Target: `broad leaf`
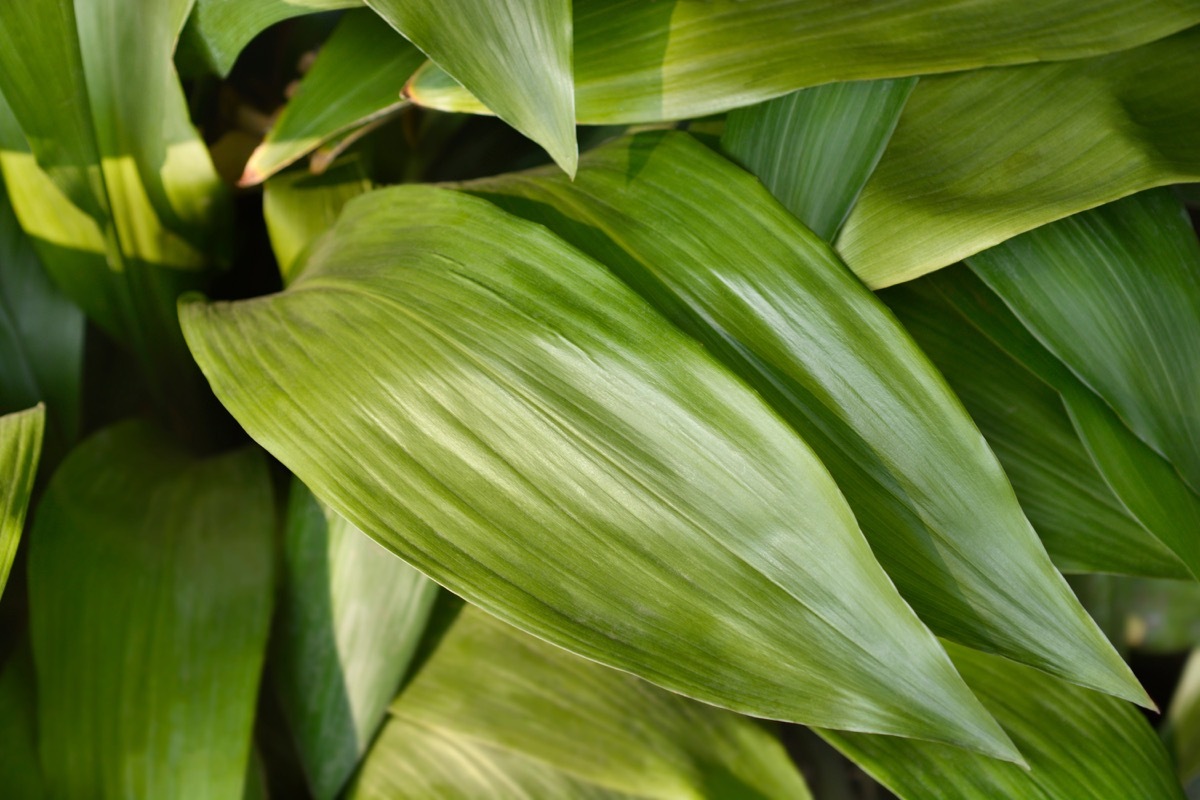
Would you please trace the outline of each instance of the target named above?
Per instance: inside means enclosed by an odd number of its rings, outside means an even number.
[[[899,0],[869,10],[838,0],[726,0],[650,2],[643,0],[574,0],[574,57],[577,119],[584,124],[647,122],[695,117],[757,103],[803,88],[833,82],[961,71],[986,66],[1087,57],[1132,47],[1200,23],[1200,4],[1159,0],[1133,4],[1116,0],[1092,0],[1083,8],[1077,0],[1050,0],[1033,5],[997,0]],[[447,92],[446,80],[424,72],[437,91],[428,93],[420,81],[410,89],[414,100],[436,107],[458,111],[464,92]]]
[[[575,136],[575,106],[572,73],[572,33],[571,0],[365,0],[376,11],[506,122],[545,148],[558,165],[569,174],[575,174],[578,152]]]
[[[0,594],[2,594],[19,544],[41,453],[45,413],[42,405],[29,410],[0,416]]]
[[[38,681],[40,752],[49,789],[54,796],[102,798],[238,797],[243,787],[271,606],[274,517],[269,476],[261,453],[253,449],[201,460],[192,457],[145,423],[130,422],[107,429],[82,444],[63,462],[43,496],[31,535],[29,573],[32,641]]]
[[[79,309],[67,300],[49,280],[27,236],[21,231],[5,192],[0,185],[0,413],[12,412],[43,402],[50,408],[46,439],[60,452],[78,435],[84,337],[84,319]]]
[[[546,231],[465,194],[426,186],[404,186],[370,193],[348,203],[334,230],[313,250],[304,269],[284,293],[241,303],[184,303],[180,312],[189,342],[217,395],[246,429],[334,509],[448,589],[527,631],[592,659],[638,674],[670,689],[753,715],[952,741],[1001,756],[1008,753],[941,651],[876,563],[837,487],[811,451],[755,394],[600,266]]]
[[[1003,654],[1079,683],[1144,703],[1143,694],[1055,569],[1016,501],[996,460],[956,398],[896,320],[817,237],[794,220],[755,180],[683,134],[646,134],[591,152],[574,183],[558,175],[519,175],[476,182],[470,188],[555,231],[609,268],[755,389],[819,456],[845,495],[873,549],[905,598],[934,632],[973,647]],[[677,234],[664,237],[662,220],[669,220]]]
[[[279,687],[280,699],[315,799],[322,800],[336,796],[366,750],[398,688],[421,635],[438,590],[436,585],[319,503],[299,481],[294,481],[288,508],[284,548],[284,577],[276,646],[271,657],[272,672]]]
[[[502,623],[469,606],[460,613],[438,643],[434,653],[391,706],[393,716],[419,727],[543,762],[584,782],[642,798],[776,798],[794,800],[809,797],[806,787],[778,741],[758,722],[663,691],[631,675],[574,656]]]
[[[1193,134],[1200,125],[1200,84],[1191,77],[1200,71],[1200,27],[1158,42],[1097,59],[1024,66],[923,79],[910,97],[890,144],[841,233],[836,246],[852,269],[871,287],[889,286],[934,271],[1040,225],[1154,186],[1200,179],[1200,140]],[[1121,4],[1132,14],[1142,14],[1143,4]]]
[[[1002,463],[1023,508],[1059,569],[1069,572],[1109,572],[1178,578],[1190,578],[1190,571],[1125,508],[1106,483],[1076,431],[1060,395],[974,327],[937,291],[957,269],[890,289],[882,295],[927,355],[932,359],[966,407]]]
[[[258,183],[330,140],[395,110],[404,104],[399,92],[407,79],[424,60],[424,56],[371,11],[364,9],[349,12],[342,18],[261,145],[252,154],[241,180],[242,185]]]
[[[195,0],[195,5],[184,34],[196,42],[212,68],[222,77],[229,73],[242,49],[258,34],[272,25],[290,18],[325,11],[359,7],[363,0]]]
[[[346,202],[372,188],[360,159],[346,159],[318,176],[296,170],[277,176],[266,182],[263,195],[263,212],[272,247],[285,283],[290,282],[302,263],[302,253],[323,233],[332,227]]]
[[[1112,800],[1116,798],[1183,798],[1168,755],[1143,716],[1125,703],[1078,688],[1012,662],[948,644],[948,649],[964,678],[1013,739],[1029,763],[1027,769],[939,745],[896,738],[824,732],[826,738],[904,800],[993,800],[998,797],[1026,800]]]
[[[1193,489],[1200,490],[1200,300],[1200,244],[1186,212],[1170,191],[1162,190],[1138,195],[1044,226],[973,257],[968,265],[998,295],[1037,339],[1113,409],[1132,431],[1170,461]]]

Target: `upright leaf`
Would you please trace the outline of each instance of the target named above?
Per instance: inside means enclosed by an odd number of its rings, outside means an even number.
[[[415,726],[414,736],[424,729],[542,762],[581,781],[632,796],[651,798],[773,798],[798,800],[810,794],[778,741],[759,723],[658,689],[635,677],[580,658],[527,635],[469,606],[459,614],[428,660],[391,706],[392,715]]]
[[[283,589],[278,630],[279,641],[271,661],[281,698],[314,797],[323,800],[336,796],[365,752],[397,690],[424,628],[439,587],[322,505],[297,479],[292,487],[286,522]]]
[[[545,148],[558,165],[569,174],[575,174],[578,152],[575,135],[575,105],[572,72],[572,33],[571,0],[365,0],[370,6],[506,122]]]
[[[747,2],[740,0],[649,2],[642,0],[574,0],[574,57],[577,119],[584,124],[613,124],[691,118],[757,103],[806,87],[838,82],[961,71],[987,66],[1081,58],[1129,48],[1200,23],[1200,6],[1195,1],[1151,0],[1134,5],[1120,0],[1092,0],[1082,7],[1078,0],[1047,0],[1036,5],[998,0],[900,0],[867,8],[837,0],[783,0]],[[428,72],[424,74],[439,90],[431,97],[419,81],[412,89],[413,99],[438,107],[455,107],[464,93],[446,93],[446,81]],[[469,90],[478,88],[444,64]]]
[[[602,263],[752,386],[816,453],[843,491],[876,554],[905,598],[936,633],[977,648],[997,652],[1085,685],[1144,703],[1144,697],[1126,667],[1076,601],[1022,513],[997,462],[959,402],[899,324],[822,242],[781,208],[757,182],[684,134],[649,134],[590,152],[576,181],[550,175],[506,176],[469,185],[507,208],[546,225]],[[662,220],[669,220],[675,233],[664,237]]]
[[[38,715],[41,757],[50,794],[63,797],[239,797],[245,780],[251,733],[271,606],[274,521],[270,482],[262,454],[251,449],[203,460],[193,458],[147,424],[132,422],[109,428],[84,443],[65,460],[43,496],[31,538],[29,571],[32,638],[39,690]]]
[[[906,79],[834,83],[807,89],[729,114],[721,147],[758,178],[782,204],[822,239],[832,241],[885,149],[916,79]]]
[[[1200,69],[1200,27],[1161,41],[1101,58],[1050,64],[1038,64],[923,79],[911,96],[889,146],[840,235],[836,246],[851,268],[871,287],[893,285],[948,265],[1035,227],[1154,186],[1200,179],[1200,143],[1193,133],[1200,125],[1200,84],[1191,79]],[[1121,4],[1131,13],[1142,13],[1143,5]]]
[[[1157,798],[1182,800],[1183,794],[1167,754],[1143,716],[1125,703],[1074,687],[1012,662],[951,645],[947,647],[964,678],[1005,729],[1028,761],[1028,770],[939,745],[896,738],[840,733],[822,733],[826,738],[904,800],[993,800],[1000,797],[1027,800],[1111,800],[1115,798]]]
[[[26,411],[0,416],[0,593],[2,595],[19,543],[41,452],[44,424],[44,407],[40,405]]]
[[[349,11],[338,24],[263,142],[252,154],[241,180],[242,184],[258,183],[328,141],[403,105],[399,90],[424,59],[423,55],[370,10]]]
[[[427,186],[400,186],[353,199],[285,293],[240,303],[185,303],[180,313],[194,353],[222,401],[249,432],[335,510],[448,589],[527,631],[587,657],[629,671],[682,693],[756,715],[952,741],[1003,757],[1007,747],[957,678],[935,640],[902,600],[874,558],[834,482],[807,446],[749,389],[601,267],[546,231],[468,195]]]

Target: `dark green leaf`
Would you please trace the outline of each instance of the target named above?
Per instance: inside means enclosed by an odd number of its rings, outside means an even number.
[[[0,779],[5,795],[22,800],[40,800],[46,796],[37,749],[36,706],[36,689],[33,665],[28,641],[23,639],[19,647],[8,659],[0,673]]]

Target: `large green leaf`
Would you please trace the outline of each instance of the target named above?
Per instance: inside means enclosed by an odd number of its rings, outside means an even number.
[[[1169,190],[1143,193],[1039,228],[973,257],[968,263],[974,272],[996,292],[1037,339],[1110,406],[1135,433],[1171,462],[1193,489],[1200,490],[1200,330],[1200,243],[1185,210]]]
[[[899,286],[885,292],[883,297],[953,387],[999,458],[1025,511],[1059,569],[1071,572],[1109,572],[1178,578],[1192,575],[1173,553],[1146,530],[1111,491],[1079,437],[1060,395],[979,331],[939,292],[955,269]]]
[[[40,405],[29,410],[0,416],[0,594],[2,594],[18,547],[41,453],[44,424],[44,407]]]
[[[49,280],[28,238],[20,228],[2,185],[0,185],[0,413],[11,412],[45,401],[50,410],[46,436],[59,451],[78,435],[84,335],[84,319],[79,309],[67,300]]]
[[[0,5],[0,92],[8,101],[0,104],[0,163],[15,212],[54,280],[91,318],[139,355],[166,411],[176,407],[166,396],[187,394],[188,367],[173,305],[180,291],[202,285],[204,268],[221,257],[225,195],[202,139],[190,123],[187,105],[172,64],[172,48],[192,2],[172,0],[146,4],[101,0],[73,4],[68,0]]]
[[[601,262],[750,384],[815,451],[843,491],[874,551],[906,599],[936,633],[981,649],[1001,653],[1080,683],[1143,702],[1144,697],[1102,635],[1075,600],[1022,513],[997,462],[961,405],[901,326],[820,239],[795,221],[755,180],[683,134],[647,134],[591,152],[575,182],[554,174],[501,177],[469,185],[515,212],[546,225]]]
[[[276,644],[271,657],[272,672],[278,684],[282,705],[315,798],[322,800],[336,796],[365,752],[397,690],[419,640],[438,590],[437,586],[321,504],[297,479],[293,484],[288,508],[284,549],[284,580]]]
[[[807,89],[729,114],[722,148],[762,181],[775,197],[821,238],[831,242],[885,149],[916,78],[838,83]]]
[[[43,496],[31,535],[29,578],[32,641],[38,681],[40,753],[49,790],[58,797],[120,798],[239,797],[245,780],[256,700],[271,610],[274,516],[270,482],[263,455],[255,448],[198,461],[145,423],[131,422],[107,429],[79,446],[63,463]]]
[[[582,781],[630,795],[649,798],[808,798],[807,788],[777,740],[758,722],[666,692],[630,675],[587,661],[525,634],[469,606],[461,612],[438,643],[434,653],[391,706],[391,714],[417,727],[544,762]]]
[[[1040,225],[1153,186],[1200,179],[1200,140],[1193,134],[1200,125],[1200,84],[1191,78],[1200,71],[1200,27],[1164,40],[1098,59],[1032,65],[923,79],[911,96],[889,146],[841,232],[836,246],[852,269],[873,288],[895,284],[945,266]],[[1131,13],[1142,14],[1142,4],[1121,4]]]
[[[572,74],[572,35],[571,0],[365,0],[370,6],[506,122],[545,148],[558,165],[573,176],[579,154],[575,137],[575,105]]]
[[[214,70],[223,77],[229,73],[242,49],[258,34],[273,24],[290,18],[325,11],[359,7],[363,0],[195,0],[195,5],[184,35],[196,43]]]
[[[1200,5],[1193,1],[1152,0],[1136,4],[1115,0],[1092,0],[1082,7],[1078,0],[1050,0],[1033,5],[1002,0],[899,0],[867,9],[839,0],[695,0],[574,0],[574,57],[577,119],[586,124],[645,122],[694,117],[757,103],[803,88],[833,82],[961,71],[977,67],[1086,57],[1132,47],[1200,23]],[[426,70],[411,91],[417,101],[452,111],[463,105],[464,92],[450,90],[444,78]],[[425,79],[434,91],[425,92]]]
[[[242,184],[258,183],[333,138],[392,111],[403,104],[399,93],[407,79],[424,60],[424,56],[369,9],[350,11],[342,18],[263,142],[252,154],[241,180]]]
[[[607,271],[540,227],[503,213],[486,201],[434,186],[404,186],[368,193],[348,203],[335,229],[313,250],[304,269],[284,293],[239,303],[184,303],[180,313],[192,350],[222,402],[251,434],[339,513],[449,589],[517,626],[592,659],[633,672],[681,693],[760,716],[946,740],[1001,756],[1008,754],[933,638],[903,601],[871,553],[837,487],[808,447],[750,390]]]
[[[978,696],[1001,723],[1028,761],[1028,770],[939,745],[896,738],[825,732],[825,737],[904,800],[994,800],[999,797],[1026,800],[1110,800],[1117,798],[1182,799],[1183,793],[1166,752],[1143,716],[1135,709],[1115,699],[1088,692],[1012,662],[948,644],[956,666]]]

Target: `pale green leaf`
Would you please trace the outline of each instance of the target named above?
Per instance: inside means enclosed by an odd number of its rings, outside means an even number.
[[[670,0],[574,0],[574,56],[577,120],[585,124],[648,122],[696,117],[761,102],[802,88],[834,82],[963,71],[979,67],[1095,56],[1148,42],[1200,23],[1200,5],[1194,0],[1151,0],[1135,4],[1119,0],[1092,0],[1082,7],[1078,0],[1046,0],[1035,5],[1002,0],[902,0],[868,8],[841,0]],[[435,77],[436,93],[426,92],[420,83],[411,87],[414,101],[453,111],[464,99],[461,92],[447,92],[446,80]]]
[[[908,608],[872,555],[837,487],[815,456],[754,393],[604,269],[542,228],[501,212],[485,200],[429,186],[400,186],[353,199],[285,293],[239,303],[184,303],[180,312],[191,347],[219,398],[249,432],[335,510],[441,584],[518,627],[602,663],[629,671],[676,691],[755,715],[955,742],[1003,757],[1008,752],[930,634]]]
[[[417,646],[439,588],[433,583],[318,502],[299,480],[293,482],[285,526],[283,583],[277,637],[270,661],[280,698],[315,799],[332,799],[347,781],[379,727]]]
[[[252,154],[241,180],[242,185],[258,183],[330,140],[391,112],[404,104],[400,92],[408,78],[424,60],[424,55],[369,9],[350,11],[342,18],[261,145]]]
[[[1026,800],[1110,800],[1117,798],[1154,798],[1160,800],[1184,797],[1167,753],[1141,713],[1121,701],[1083,690],[1018,664],[949,644],[947,648],[964,678],[1005,729],[1028,761],[1029,769],[976,756],[958,749],[900,738],[823,732],[826,738],[904,800],[994,800],[999,797]]]
[[[229,73],[242,49],[259,33],[274,24],[294,17],[326,11],[360,7],[363,0],[195,0],[195,6],[184,34],[198,43],[210,66],[222,77]]]
[[[825,241],[831,241],[846,218],[865,183],[883,153],[916,78],[838,83],[806,89],[729,114],[721,147],[759,179],[784,206]]]
[[[1200,179],[1200,83],[1191,78],[1200,71],[1200,27],[1158,42],[1098,59],[1031,65],[923,79],[909,99],[890,144],[840,234],[836,246],[852,269],[873,288],[890,285],[936,270],[1040,225],[1154,186]],[[1121,3],[1132,14],[1143,14],[1145,5]]]
[[[681,133],[641,135],[589,153],[575,182],[554,174],[499,177],[468,185],[509,209],[551,228],[610,269],[750,385],[812,447],[843,491],[874,551],[905,598],[936,634],[1028,663],[1081,684],[1145,703],[1145,698],[1125,666],[1071,594],[1022,512],[995,458],[959,402],[901,326],[822,241],[792,218],[754,179]]]
[[[1058,568],[1068,572],[1109,572],[1178,578],[1190,577],[1190,571],[1124,507],[1105,482],[1076,431],[1060,395],[974,327],[939,292],[962,267],[896,287],[882,295],[963,402],[1001,462],[1024,509]]]
[[[810,795],[779,742],[758,722],[666,692],[633,676],[574,656],[502,623],[475,608],[466,607],[442,637],[434,653],[391,706],[391,714],[417,725],[545,762],[581,780],[632,795],[649,798],[773,798],[799,800]]]
[[[43,406],[39,405],[30,410],[0,416],[0,594],[2,594],[19,545],[41,453],[45,414]]]
[[[263,212],[272,247],[285,283],[290,283],[302,262],[302,254],[323,233],[332,227],[346,202],[370,189],[371,184],[360,159],[346,159],[318,176],[294,170],[271,178],[265,185],[263,196]]]
[[[572,75],[572,23],[571,0],[365,0],[378,13],[506,122],[545,148],[557,164],[570,175],[575,173],[578,155],[575,133],[575,105]]]
[[[194,458],[146,423],[129,422],[105,430],[83,443],[62,463],[41,500],[30,540],[29,577],[32,642],[38,679],[40,752],[48,786],[53,796],[98,798],[194,798],[239,797],[245,780],[256,700],[271,611],[274,515],[269,476],[261,453],[254,448],[205,459]]]

